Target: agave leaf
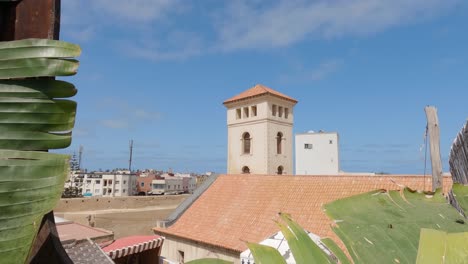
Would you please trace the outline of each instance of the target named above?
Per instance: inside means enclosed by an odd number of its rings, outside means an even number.
[[[328,249],[332,251],[332,252],[338,259],[340,264],[351,264],[350,260],[348,258],[344,252],[341,249],[333,240],[329,238],[324,238],[326,239],[321,239],[321,242],[325,244],[328,248]]]
[[[415,263],[416,259],[419,240],[419,233],[421,228],[428,228],[453,232],[468,232],[468,225],[456,221],[461,218],[456,210],[446,202],[445,198],[439,189],[434,195],[414,192],[406,187],[403,191],[377,191],[366,193],[335,201],[329,204],[325,205],[326,213],[335,220],[337,226],[332,228],[345,244],[355,263]]]
[[[205,258],[207,259],[202,259],[194,260],[187,262],[184,263],[188,264],[233,264],[233,262],[228,261],[219,259],[209,258]]]
[[[19,59],[32,58],[67,58],[76,57],[81,54],[81,48],[77,45],[70,43],[62,41],[53,40],[45,39],[25,39],[23,40],[12,41],[4,42],[0,42],[0,61],[5,60]]]
[[[468,259],[468,232],[456,233],[447,233],[447,232],[424,228],[421,229],[417,259],[416,264],[436,264],[443,263],[464,264]]]
[[[457,200],[459,206],[461,207],[465,214],[466,215],[468,216],[468,186],[465,186],[461,184],[458,184],[454,183],[452,187],[452,190],[456,200]]]
[[[278,225],[286,239],[293,255],[297,263],[333,263],[329,258],[312,240],[302,227],[291,219],[290,215],[284,213],[280,213],[280,217],[286,223],[284,224],[278,222]]]
[[[68,172],[68,156],[58,154],[8,150],[0,150],[0,193],[0,209],[2,213],[0,215],[0,256],[3,263],[24,263],[27,257],[34,237],[38,230],[42,216],[54,207],[58,199]]]
[[[60,196],[69,168],[69,156],[43,152],[23,151],[27,150],[44,150],[67,147],[71,142],[71,130],[75,122],[76,104],[74,101],[54,99],[70,97],[77,93],[73,84],[62,81],[37,79],[15,80],[18,78],[73,75],[77,72],[78,61],[69,58],[80,55],[80,48],[73,44],[57,41],[30,39],[10,42],[0,42],[0,92],[0,258],[2,263],[25,263],[44,214],[52,210]]]
[[[255,263],[258,264],[286,264],[286,263],[285,259],[281,255],[275,248],[268,246],[255,243],[251,243],[247,242],[247,245],[251,252],[254,257]]]
[[[71,132],[67,133],[60,134],[56,134],[40,132],[18,131],[0,131],[0,148],[5,149],[30,150],[40,150],[55,149],[64,148],[68,147],[71,143]]]
[[[60,80],[38,79],[36,80],[26,79],[24,80],[0,80],[0,97],[10,97],[33,98],[65,98],[74,96],[77,92],[74,85],[70,83]]]
[[[9,60],[0,61],[0,79],[10,79],[17,78],[36,77],[59,76],[67,76],[76,74],[79,64],[77,60],[71,59],[38,58],[19,59]]]

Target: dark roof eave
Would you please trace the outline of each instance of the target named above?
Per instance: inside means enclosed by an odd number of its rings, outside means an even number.
[[[246,100],[250,99],[267,95],[270,95],[284,100],[292,102],[295,104],[299,103],[298,102],[297,100],[289,98],[285,98],[285,97],[268,92],[265,93],[257,95],[250,96],[238,99],[233,100],[229,99],[223,102],[223,105],[225,105],[229,104]]]
[[[245,250],[247,249],[247,247],[243,250],[231,248],[217,244],[212,243],[198,239],[190,238],[187,237],[182,235],[176,234],[157,228],[152,228],[153,232],[159,234],[157,235],[162,235],[166,237],[173,237],[178,238],[183,240],[192,241],[212,247],[218,248],[224,250],[230,251],[234,254],[241,253]]]

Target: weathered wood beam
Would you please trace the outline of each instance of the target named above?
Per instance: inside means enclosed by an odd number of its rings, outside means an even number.
[[[425,107],[425,111],[427,119],[427,123],[430,141],[429,140],[430,146],[430,150],[432,170],[432,192],[439,188],[443,188],[443,183],[442,166],[440,152],[440,132],[438,118],[437,113],[437,109],[432,106]]]
[[[468,184],[468,121],[457,135],[454,141],[451,149],[449,158],[450,170],[452,177],[454,183],[458,183],[466,185]]]
[[[1,17],[0,28],[0,41],[17,40],[28,38],[36,38],[59,39],[60,23],[60,0],[23,0],[14,2],[10,1],[4,2],[0,2],[0,13]]]

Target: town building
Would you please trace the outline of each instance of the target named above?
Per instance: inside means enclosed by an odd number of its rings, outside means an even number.
[[[117,171],[115,172],[96,172],[88,174],[84,174],[83,182],[82,187],[82,192],[83,196],[99,196],[108,197],[131,196],[137,194],[137,178],[135,174],[128,174]]]
[[[171,176],[174,174],[163,174],[164,178],[153,179],[151,183],[151,189],[150,194],[156,195],[169,194],[193,193],[196,187],[196,178],[191,176],[190,174],[178,174],[178,176]]]
[[[338,175],[340,171],[339,160],[339,137],[337,132],[326,132],[322,131],[316,132],[310,131],[307,133],[295,134],[295,175]]]
[[[228,144],[228,153],[227,170],[228,174],[293,174],[293,136],[292,132],[293,124],[293,109],[297,101],[290,97],[260,84],[258,84],[253,87],[227,100],[223,103],[227,110]]]

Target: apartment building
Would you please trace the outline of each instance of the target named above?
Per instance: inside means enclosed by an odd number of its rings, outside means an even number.
[[[116,172],[107,172],[103,173],[97,172],[84,175],[82,187],[82,192],[83,196],[99,196],[110,197],[131,196],[137,194],[137,179],[136,175],[124,173],[118,171]]]

